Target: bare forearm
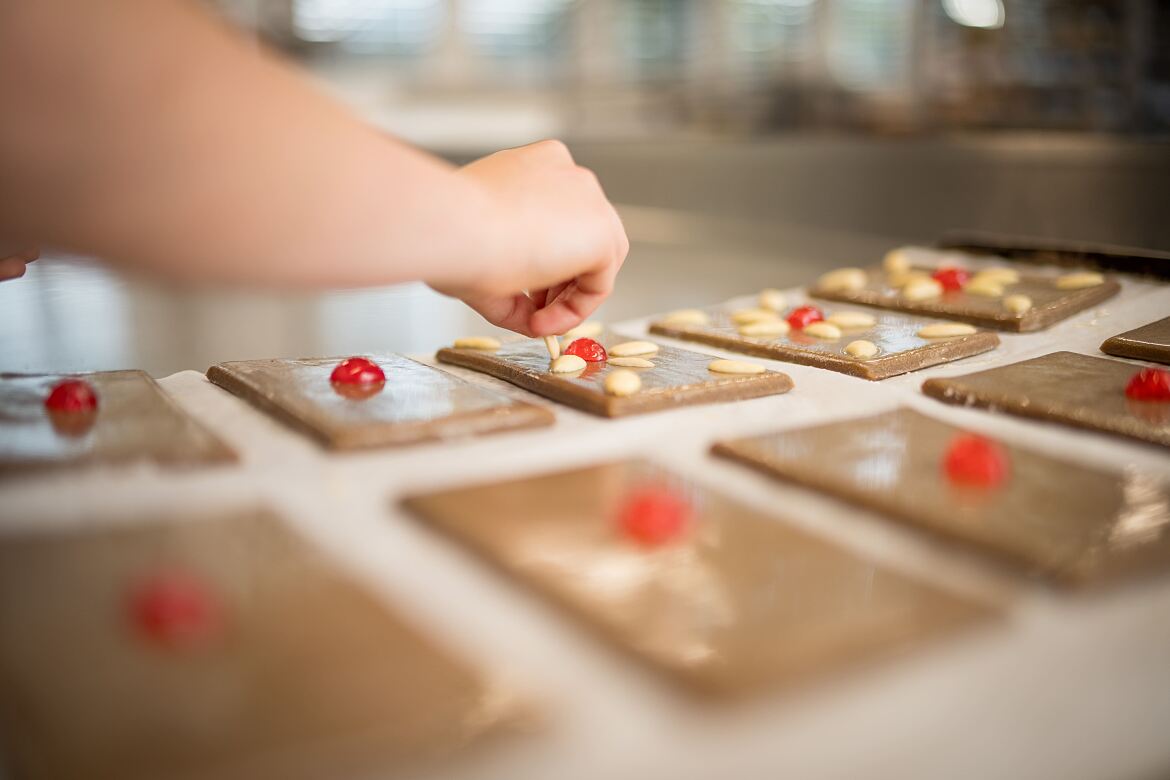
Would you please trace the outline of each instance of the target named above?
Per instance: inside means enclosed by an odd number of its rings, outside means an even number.
[[[108,0],[99,4],[64,0],[0,0],[0,233],[100,255],[110,261],[182,280],[292,286],[360,285],[419,279],[443,282],[466,274],[470,255],[487,264],[510,250],[503,217],[485,193],[441,162],[385,137],[318,93],[280,63],[240,41],[196,7],[177,0]]]

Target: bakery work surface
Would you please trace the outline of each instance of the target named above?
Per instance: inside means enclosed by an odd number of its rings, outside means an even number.
[[[1133,490],[1170,482],[1170,461],[1163,447],[1053,423],[941,403],[920,392],[923,381],[962,376],[1062,351],[1097,357],[1103,340],[1166,316],[1170,288],[1121,275],[1118,297],[1033,334],[1001,333],[995,349],[878,381],[756,355],[750,360],[793,380],[789,392],[609,419],[561,405],[471,369],[417,359],[501,398],[533,404],[556,418],[554,424],[384,449],[337,452],[189,370],[159,382],[178,407],[234,451],[239,461],[180,471],[146,463],[38,473],[0,483],[0,549],[69,572],[74,540],[91,539],[99,551],[115,537],[144,538],[259,507],[288,530],[301,541],[277,539],[254,576],[267,581],[278,552],[313,549],[311,571],[335,586],[295,610],[302,631],[325,626],[337,640],[273,674],[304,678],[307,662],[320,664],[321,678],[290,688],[290,695],[329,697],[330,710],[299,718],[270,702],[216,758],[225,766],[245,755],[315,767],[340,746],[330,729],[349,729],[366,744],[397,710],[379,697],[337,697],[373,657],[406,657],[431,644],[452,657],[433,677],[451,690],[502,691],[525,712],[525,728],[411,768],[409,776],[440,780],[763,777],[873,778],[1155,777],[1170,769],[1170,576],[1159,557],[1090,589],[1065,590],[992,550],[1017,538],[999,516],[973,526],[985,506],[942,533],[935,482],[946,477],[918,453],[909,472],[887,473],[892,438],[877,458],[842,443],[783,467],[795,474],[859,473],[869,486],[893,479],[935,502],[901,523],[866,506],[904,510],[783,481],[711,453],[716,442],[733,442],[830,425],[839,433],[899,409],[1003,442],[1025,476],[1025,457],[1107,481],[1111,473]],[[36,572],[25,566],[3,572],[29,601],[0,609],[0,626],[29,625],[22,652],[0,660],[0,693],[28,693],[9,677],[21,674],[61,696],[77,680],[77,664],[110,663],[110,644],[86,645],[85,630],[101,632],[101,609],[74,623],[64,611],[36,616]],[[688,497],[703,524],[691,556],[613,547],[591,515],[627,476],[648,469]],[[1075,517],[1078,550],[1092,548],[1087,535],[1112,533],[1162,551],[1169,510],[1162,492],[1122,495],[1116,525],[1100,529]],[[263,667],[289,626],[264,623],[230,635],[254,649],[249,674]],[[1035,526],[1010,551],[1030,562],[1056,530]],[[150,673],[175,690],[191,683],[166,665],[191,661],[152,655]],[[643,339],[661,313],[609,326],[625,339]],[[711,346],[655,336],[663,345],[715,358],[743,358]],[[735,702],[712,700],[679,681],[735,690]],[[806,551],[773,571],[761,552],[770,548]],[[445,699],[418,711],[468,717],[469,706]],[[229,686],[196,697],[213,714],[233,689]],[[84,728],[79,720],[45,709],[36,722]],[[118,772],[133,750],[122,741],[103,759]],[[364,764],[354,776],[390,776],[400,763]],[[449,732],[413,732],[399,741],[447,741]],[[258,541],[242,539],[233,555],[252,561]],[[114,717],[107,734],[145,734]],[[468,727],[489,727],[502,714],[498,705]],[[756,306],[755,293],[719,306],[728,310]],[[353,648],[343,637],[399,637]],[[340,760],[321,776],[349,777],[350,763]],[[290,594],[269,590],[264,598],[291,610]],[[630,611],[621,592],[636,593],[646,612]],[[248,592],[232,580],[212,579],[237,597]],[[166,698],[153,695],[151,707],[173,718]],[[236,621],[267,603],[244,600]],[[34,635],[47,645],[43,658],[28,650]],[[151,756],[191,748],[160,743]],[[484,533],[482,521],[496,517],[500,533]],[[694,609],[671,613],[681,599],[695,599]],[[61,604],[62,578],[45,608]],[[784,631],[799,631],[803,643],[784,642]],[[52,650],[52,643],[77,642],[70,652]],[[87,588],[86,571],[75,571],[76,587]]]

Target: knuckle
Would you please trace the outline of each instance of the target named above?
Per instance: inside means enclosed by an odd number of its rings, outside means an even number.
[[[558,139],[546,139],[537,142],[532,145],[533,149],[558,158],[571,159],[571,155],[567,146],[564,142]]]
[[[583,166],[575,166],[575,173],[584,181],[600,189],[600,182],[595,172],[588,168]]]

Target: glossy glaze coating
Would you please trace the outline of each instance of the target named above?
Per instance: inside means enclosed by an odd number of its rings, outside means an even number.
[[[410,510],[577,614],[624,649],[704,693],[727,695],[758,693],[769,685],[795,682],[877,654],[913,646],[987,614],[986,609],[893,572],[647,463],[624,462],[419,496],[405,501]],[[664,485],[688,500],[694,511],[680,539],[650,549],[628,538],[618,522],[627,498],[645,485]]]
[[[1132,363],[1065,352],[1057,352],[1045,356],[962,376],[927,380],[923,386],[923,393],[947,403],[988,408],[1133,438],[1170,447],[1170,403],[1134,401],[1126,397],[1125,388],[1132,377],[1141,367]]]
[[[0,374],[0,475],[36,469],[93,464],[113,465],[139,461],[170,466],[187,466],[235,461],[234,452],[174,404],[145,372],[137,371],[113,371],[81,375],[95,390],[100,400],[97,412],[53,414],[44,409],[44,400],[53,386],[67,377],[60,375],[30,375]]]
[[[465,381],[440,370],[401,356],[393,355],[373,358],[386,374],[385,384],[366,397],[348,395],[330,383],[330,374],[339,359],[270,359],[226,363],[211,367],[208,379],[311,435],[332,449],[353,449],[406,444],[547,425],[553,423],[553,415],[546,409],[509,398],[504,394]]]
[[[677,324],[666,320],[651,323],[650,331],[656,334],[703,343],[741,353],[823,368],[872,380],[878,380],[986,352],[999,345],[999,337],[992,333],[980,332],[966,336],[942,339],[923,339],[916,335],[921,327],[937,320],[872,310],[876,322],[871,327],[841,328],[842,338],[834,340],[813,338],[795,330],[775,337],[751,337],[741,335],[730,318],[731,310],[724,308],[707,309],[710,321],[704,325]],[[857,340],[867,340],[878,346],[879,352],[874,358],[861,359],[848,355],[846,345]],[[823,307],[825,316],[844,311],[858,311],[857,307],[830,306]]]
[[[337,777],[360,765],[388,767],[419,755],[451,749],[499,722],[504,712],[492,712],[489,691],[479,676],[330,565],[318,553],[266,514],[243,513],[232,516],[137,526],[125,530],[4,538],[0,543],[0,718],[8,729],[6,744],[14,773],[21,777],[185,778],[206,777]],[[146,642],[124,621],[124,599],[137,579],[160,566],[178,566],[201,577],[221,601],[225,623],[223,639],[194,654],[171,655]]]
[[[1034,573],[1069,583],[1083,583],[1150,568],[1170,568],[1170,495],[1164,486],[1136,472],[1112,473],[1082,466],[1000,442],[1010,464],[1010,476],[998,485],[987,487],[958,486],[946,478],[941,467],[947,450],[961,430],[906,408],[870,417],[719,443],[714,451],[763,471],[886,513],[891,517],[996,553]]]
[[[1003,299],[970,294],[961,291],[946,292],[940,297],[921,300],[906,300],[898,289],[890,285],[888,275],[879,266],[867,270],[868,283],[862,289],[854,291],[835,291],[813,287],[808,291],[811,296],[831,300],[871,305],[915,314],[962,321],[993,329],[1021,332],[1041,330],[1112,297],[1120,291],[1120,284],[1108,277],[1102,285],[1074,290],[1058,290],[1055,285],[1056,276],[1041,276],[1022,273],[1018,283],[1005,285],[1005,295],[1023,294],[1029,297],[1034,305],[1028,311],[1016,314],[1003,305]],[[913,270],[931,274],[937,269],[927,266],[916,266]]]
[[[1163,319],[1109,338],[1101,346],[1101,350],[1108,354],[1124,357],[1170,364],[1170,317]]]
[[[606,362],[589,363],[583,371],[569,374],[550,374],[548,352],[539,340],[514,340],[491,352],[449,348],[437,352],[438,360],[483,372],[584,411],[608,417],[616,417],[699,403],[729,401],[782,393],[792,388],[791,378],[782,373],[769,371],[756,375],[725,375],[709,372],[710,356],[663,346],[655,353],[646,355],[654,364],[652,368],[628,368],[637,373],[643,383],[640,391],[630,396],[620,397],[605,394],[604,378],[611,369]],[[628,339],[604,334],[598,338],[607,349]]]

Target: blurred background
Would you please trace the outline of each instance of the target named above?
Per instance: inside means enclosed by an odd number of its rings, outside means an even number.
[[[969,230],[1170,250],[1170,4],[1156,0],[219,0],[214,7],[257,39],[297,60],[321,84],[378,126],[456,162],[542,138],[563,137],[581,162],[595,169],[626,223],[634,245],[615,294],[600,315],[610,322],[675,307],[709,303],[763,287],[801,284],[829,266],[867,264],[896,243],[930,243],[949,230]],[[82,370],[141,367],[159,376],[224,360],[387,351],[429,351],[459,335],[491,331],[478,317],[420,285],[304,296],[176,290],[121,277],[86,259],[50,256],[18,281],[0,285],[0,370]]]

